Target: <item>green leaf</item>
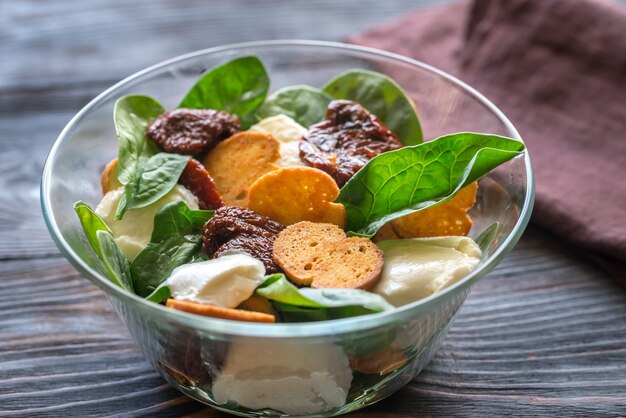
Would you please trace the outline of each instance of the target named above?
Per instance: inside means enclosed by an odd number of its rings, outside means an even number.
[[[282,319],[288,322],[314,321],[343,318],[380,312],[394,307],[388,303],[379,295],[359,289],[317,289],[303,288],[299,289],[287,280],[283,274],[275,274],[270,276],[256,289],[256,293],[272,301],[273,306],[281,315]]]
[[[475,181],[499,165],[522,153],[525,147],[522,142],[502,136],[473,133],[459,133],[441,137],[419,145],[384,153],[372,159],[344,185],[336,202],[343,204],[346,210],[348,231],[372,237],[385,223],[410,213],[442,203],[452,198],[459,189]]]
[[[79,200],[74,206],[88,241],[98,258],[102,263],[109,278],[112,282],[126,290],[134,293],[130,274],[128,261],[117,246],[110,230],[103,221],[88,205]]]
[[[388,128],[399,136],[404,145],[415,145],[421,143],[423,138],[420,124],[415,107],[409,97],[395,81],[383,74],[367,70],[356,69],[344,72],[326,84],[323,88],[325,92],[338,99],[345,99],[357,102],[385,122]]]
[[[103,256],[102,260],[111,279],[117,284],[129,291],[133,292],[132,281],[130,277],[128,261],[117,245],[113,236],[110,232],[99,230],[96,233],[100,248]]]
[[[178,108],[210,109],[224,110],[239,116],[243,129],[247,129],[254,121],[254,112],[263,104],[269,88],[269,77],[261,61],[256,56],[246,56],[231,61],[207,71],[196,83],[180,103]]]
[[[97,230],[102,230],[111,233],[111,231],[101,218],[85,203],[83,201],[79,201],[74,204],[74,209],[78,216],[85,233],[86,238],[98,257],[102,259],[102,255],[96,234]]]
[[[149,295],[145,299],[152,302],[157,303],[161,303],[165,301],[171,297],[171,292],[169,288],[166,284],[167,283],[163,283],[158,287]]]
[[[370,311],[379,312],[390,309],[395,308],[390,304],[381,296],[377,294],[363,290],[357,289],[331,289],[327,288],[321,289],[303,288],[298,290],[302,296],[319,304],[330,308],[337,307],[358,306]]]
[[[146,297],[156,290],[169,276],[176,267],[193,262],[202,257],[201,245],[203,227],[207,220],[213,215],[213,211],[192,210],[182,201],[176,201],[163,206],[157,213],[154,220],[154,227],[150,242],[132,262],[130,269],[134,287],[138,295]]]
[[[496,235],[500,225],[498,222],[494,222],[484,230],[481,233],[476,239],[475,242],[480,248],[481,252],[486,253],[490,246]]]
[[[323,119],[328,105],[333,98],[321,90],[305,85],[297,85],[283,88],[273,93],[257,111],[257,115],[262,118],[283,114],[290,117],[303,126],[307,128]]]
[[[285,278],[283,274],[279,273],[267,277],[265,281],[256,289],[256,293],[270,300],[280,302],[301,307],[324,308],[325,306],[305,297],[301,295],[300,290]]]
[[[119,152],[117,174],[119,181],[125,185],[132,184],[137,174],[137,168],[140,164],[141,160],[146,159],[158,152],[156,145],[145,137],[146,130],[151,121],[166,111],[154,98],[140,95],[128,95],[117,100],[114,111],[114,120],[118,141]]]
[[[125,193],[118,206],[116,213],[116,219],[121,219],[129,204],[133,193],[138,183],[143,167],[150,157],[158,152],[157,146],[145,137],[147,126],[157,117],[165,111],[161,104],[151,97],[139,95],[128,95],[117,100],[114,111],[114,121],[118,142],[118,160],[117,175],[120,182],[124,185]]]
[[[132,185],[132,190],[130,194],[125,193],[125,203],[118,206],[118,214],[120,218],[126,210],[142,208],[147,206],[157,201],[170,192],[177,183],[189,160],[190,156],[166,153],[161,152],[150,157],[142,166],[137,168],[142,172],[135,179]]]
[[[360,306],[355,306],[351,305],[347,306],[331,308],[305,308],[293,305],[285,304],[278,302],[273,302],[272,305],[277,312],[278,311],[283,322],[304,322],[321,321],[346,318],[376,313],[378,311],[373,311]]]

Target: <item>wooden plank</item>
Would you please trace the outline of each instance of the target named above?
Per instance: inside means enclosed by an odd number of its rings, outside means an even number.
[[[4,191],[0,196],[0,259],[29,258],[53,255],[57,255],[58,251],[52,241],[45,226],[39,203],[39,184],[45,158],[55,139],[74,112],[74,109],[36,113],[26,112],[6,114],[0,114],[0,129],[3,133],[3,139],[0,143],[0,153],[2,160],[0,167],[0,190]],[[19,107],[23,109],[25,104],[20,103]]]
[[[71,82],[90,83],[101,80],[117,80],[145,67],[181,54],[218,45],[265,39],[308,39],[335,40],[363,30],[374,24],[398,15],[411,8],[441,3],[441,0],[351,0],[338,2],[331,0],[305,1],[276,0],[259,2],[240,0],[223,0],[151,1],[98,0],[86,2],[75,1],[69,2],[28,0],[17,3],[6,2],[0,17],[0,56],[19,56],[21,60],[5,60],[0,68],[0,89],[11,89]]]

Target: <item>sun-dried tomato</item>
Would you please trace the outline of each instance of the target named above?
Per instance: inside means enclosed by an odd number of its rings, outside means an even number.
[[[224,203],[221,196],[213,179],[203,165],[195,159],[191,158],[180,177],[178,183],[190,190],[198,199],[200,209],[208,210],[220,208]]]
[[[301,159],[310,166],[326,172],[333,177],[340,187],[345,183],[372,158],[382,153],[400,148],[402,145],[397,136],[387,128],[385,124],[359,104],[348,100],[334,100],[329,105],[324,120],[310,127],[308,132],[302,138],[299,145]]]
[[[240,250],[263,262],[268,274],[282,271],[273,260],[272,253],[273,244],[278,233],[284,229],[283,225],[248,209],[232,206],[223,206],[215,211],[214,216],[204,225],[203,244],[203,250],[210,258],[214,258],[223,252],[229,250]]]
[[[242,251],[259,260],[263,263],[266,269],[266,273],[269,274],[280,272],[280,269],[273,259],[272,254],[273,245],[275,238],[273,237],[266,237],[262,235],[254,236],[247,234],[240,234],[235,236],[225,243],[220,246],[213,256],[217,257],[223,252],[231,250],[237,250]]]
[[[147,128],[146,136],[157,144],[159,148],[166,152],[188,155],[194,155],[206,153],[218,142],[240,132],[241,128],[237,117],[224,111],[200,109],[176,109],[176,110],[164,113],[155,119]]]

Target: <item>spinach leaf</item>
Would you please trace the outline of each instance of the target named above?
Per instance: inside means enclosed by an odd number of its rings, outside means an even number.
[[[119,205],[117,214],[121,217],[126,210],[141,208],[149,205],[157,201],[173,189],[191,157],[184,155],[165,153],[161,152],[151,156],[143,165],[137,168],[141,172],[129,186],[133,186],[130,194],[125,192],[125,203],[120,212]]]
[[[345,318],[377,313],[361,306],[347,306],[331,308],[305,308],[293,305],[286,304],[279,302],[273,302],[272,305],[277,312],[278,311],[283,322],[304,322],[321,321]]]
[[[158,286],[150,295],[148,295],[145,299],[152,302],[157,303],[161,303],[165,301],[171,297],[171,292],[168,286],[167,286],[165,282]]]
[[[336,202],[343,204],[346,210],[348,231],[366,236],[373,236],[385,223],[410,213],[430,207],[450,199],[461,188],[475,181],[497,166],[522,153],[525,147],[522,142],[502,136],[473,133],[457,133],[438,138],[429,142],[381,154],[372,159],[344,185]]]
[[[96,233],[100,249],[103,255],[102,260],[109,274],[110,278],[115,278],[114,282],[129,291],[134,293],[130,276],[128,261],[117,245],[113,236],[109,231],[98,230]]]
[[[128,261],[117,246],[110,230],[102,220],[88,205],[80,201],[73,206],[79,218],[88,241],[98,258],[102,263],[109,278],[112,282],[126,290],[134,293],[131,280]]]
[[[484,230],[481,233],[475,240],[475,242],[479,247],[481,251],[482,251],[484,255],[491,245],[496,235],[500,225],[498,222],[494,222]]]
[[[162,284],[176,267],[195,261],[203,256],[201,250],[203,225],[212,217],[214,211],[192,210],[182,201],[176,201],[163,206],[157,213],[154,220],[154,227],[150,242],[132,262],[130,269],[134,287],[138,295],[145,297],[149,295]]]
[[[423,138],[420,124],[415,107],[411,100],[399,85],[392,79],[383,74],[366,70],[357,69],[347,71],[339,75],[325,85],[323,90],[335,98],[356,101],[385,122],[389,129],[398,135],[401,141],[406,145],[415,145],[421,143]]]
[[[379,295],[362,290],[354,289],[317,289],[303,288],[299,289],[287,280],[283,274],[275,274],[270,276],[256,289],[256,293],[270,300],[283,319],[288,322],[316,321],[320,320],[335,319],[368,314],[379,312],[394,308]]]
[[[377,294],[363,290],[357,289],[330,289],[326,288],[322,289],[303,288],[299,290],[301,295],[328,308],[337,307],[358,306],[371,311],[378,312],[394,308],[381,296]]]
[[[211,109],[224,110],[239,116],[243,129],[246,129],[254,123],[254,112],[263,104],[269,88],[269,77],[261,61],[256,56],[246,56],[231,61],[207,71],[196,83],[182,100],[178,108]]]
[[[121,219],[125,211],[142,171],[142,167],[150,157],[158,152],[158,147],[144,136],[150,122],[164,112],[165,110],[156,100],[148,96],[136,95],[128,95],[117,100],[114,111],[114,121],[118,142],[118,163],[117,174],[119,181],[125,186],[125,193],[118,206],[115,219]]]
[[[257,115],[261,118],[282,114],[289,116],[301,125],[307,128],[323,119],[328,105],[333,98],[321,90],[305,85],[297,85],[283,88],[273,93],[257,111]]]
[[[316,302],[301,295],[300,291],[297,287],[287,280],[283,274],[279,273],[268,276],[264,282],[256,289],[256,293],[270,300],[301,307],[320,308],[326,307],[324,305]]]
[[[117,174],[119,181],[125,185],[132,184],[137,174],[137,168],[141,161],[150,157],[158,152],[155,144],[145,138],[145,132],[150,122],[164,112],[165,110],[156,100],[148,96],[130,95],[121,98],[116,102],[114,112],[114,120],[118,143],[119,152]]]
[[[101,218],[85,203],[83,201],[79,201],[74,204],[74,209],[78,216],[84,231],[86,238],[98,257],[102,259],[102,253],[98,244],[96,232],[100,230],[111,233],[111,231]]]

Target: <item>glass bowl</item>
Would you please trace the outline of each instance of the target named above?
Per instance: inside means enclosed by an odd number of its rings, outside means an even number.
[[[471,87],[435,68],[408,58],[378,50],[336,43],[305,41],[270,41],[217,47],[185,55],[151,67],[125,79],[96,97],[69,122],[53,146],[44,167],[41,190],[41,203],[49,231],[64,256],[87,278],[103,290],[152,366],[172,385],[189,396],[223,411],[246,416],[333,416],[356,410],[390,395],[415,377],[428,363],[440,345],[461,305],[474,284],[487,273],[509,252],[520,237],[529,219],[534,198],[531,163],[527,154],[507,162],[481,179],[476,205],[470,213],[474,223],[470,235],[474,238],[490,225],[498,225],[492,241],[475,270],[457,283],[431,296],[392,311],[353,318],[301,324],[264,324],[240,322],[198,316],[165,308],[124,291],[97,272],[94,255],[87,243],[73,208],[74,201],[83,200],[93,207],[102,199],[99,180],[103,166],[117,155],[117,144],[112,117],[115,101],[121,96],[134,93],[153,96],[171,110],[205,70],[240,56],[256,55],[263,61],[270,75],[272,91],[287,85],[302,84],[321,86],[335,75],[348,69],[363,68],[386,73],[402,85],[415,102],[426,139],[448,133],[470,131],[504,135],[522,140],[511,122],[490,102]]]

